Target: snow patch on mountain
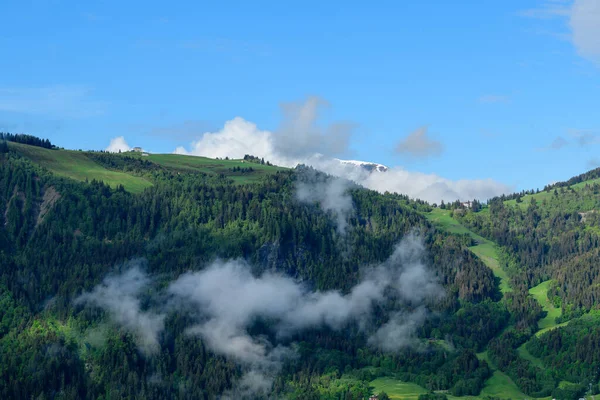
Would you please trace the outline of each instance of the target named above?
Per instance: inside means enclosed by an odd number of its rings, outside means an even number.
[[[389,168],[382,164],[375,163],[356,160],[350,160],[334,159],[342,164],[347,165],[352,165],[363,168],[369,172],[387,172]]]

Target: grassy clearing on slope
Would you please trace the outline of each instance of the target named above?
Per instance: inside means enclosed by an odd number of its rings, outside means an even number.
[[[495,370],[491,378],[486,381],[485,385],[480,394],[481,399],[488,396],[506,399],[521,399],[530,398],[530,396],[525,395],[508,376],[500,371]]]
[[[516,199],[510,200],[504,202],[506,205],[515,206],[519,205],[522,209],[527,209],[529,206],[532,199],[536,199],[536,202],[541,203],[545,199],[550,199],[553,194],[553,191],[549,192],[542,191],[542,192],[530,195],[526,195],[521,198],[522,199],[522,203],[516,203]]]
[[[369,383],[374,389],[374,393],[377,394],[383,391],[387,393],[391,399],[412,399],[417,400],[420,394],[429,393],[429,391],[417,384],[396,380],[392,378],[378,378]]]
[[[548,330],[559,326],[555,320],[562,315],[562,309],[554,306],[548,298],[548,291],[553,281],[548,280],[530,289],[529,290],[530,295],[538,301],[547,315],[538,322],[538,327],[541,331],[536,334],[538,335]]]
[[[471,400],[484,399],[488,397],[494,397],[506,399],[516,399],[531,398],[520,391],[516,385],[510,378],[500,371],[495,371],[491,378],[487,381],[479,396],[468,396],[458,397],[447,394],[448,399]],[[428,393],[429,391],[417,384],[396,380],[392,378],[378,378],[371,382],[371,386],[374,387],[374,393],[377,394],[383,391],[387,393],[391,399],[410,399],[417,400],[420,394]]]
[[[10,142],[9,143],[10,148],[16,151],[21,155],[29,159],[57,175],[80,181],[91,180],[95,179],[103,182],[114,188],[122,184],[126,190],[133,193],[137,193],[141,192],[148,187],[152,186],[152,183],[142,178],[119,172],[109,170],[89,159],[85,154],[76,151],[62,150],[51,150],[39,147]]]
[[[248,162],[241,160],[219,160],[203,157],[172,154],[151,154],[148,156],[142,156],[137,153],[127,153],[128,156],[137,156],[163,166],[170,169],[188,172],[200,172],[208,174],[225,174],[237,183],[247,183],[259,180],[262,176],[284,170],[285,168]],[[252,168],[253,172],[233,172],[232,169],[236,167],[243,168]]]
[[[494,275],[500,279],[500,289],[502,293],[510,292],[512,289],[509,284],[509,279],[507,274],[500,266],[498,262],[498,257],[496,245],[492,242],[473,232],[461,224],[451,216],[451,211],[434,208],[431,212],[426,214],[428,220],[446,232],[454,234],[468,234],[478,244],[468,248],[478,257],[493,271]]]
[[[513,291],[509,283],[509,277],[505,270],[499,265],[496,247],[492,242],[488,242],[475,246],[469,247],[469,249],[476,255],[493,271],[494,275],[500,279],[500,283],[499,286],[502,294]]]
[[[457,221],[451,216],[451,211],[437,208],[433,208],[432,211],[426,214],[426,218],[431,222],[443,230],[449,233],[456,234],[467,234],[471,236],[475,240],[479,242],[478,240],[485,241],[485,239],[466,228]]]
[[[528,342],[526,342],[517,348],[517,352],[520,358],[530,361],[532,365],[533,365],[542,369],[546,369],[545,368],[543,361],[533,355],[527,350],[526,346]]]
[[[493,397],[518,399],[527,398],[531,398],[520,391],[520,390],[513,380],[504,373],[496,369],[496,368],[490,360],[487,351],[477,354],[478,359],[486,361],[494,372],[491,378],[486,381],[485,385],[480,394],[480,398]],[[453,397],[449,396],[449,398],[457,398]]]
[[[543,310],[547,313],[545,317],[538,321],[538,331],[536,332],[536,336],[540,336],[544,333],[550,330],[561,326],[565,326],[569,322],[565,322],[560,324],[556,324],[556,318],[562,316],[562,309],[554,306],[548,298],[547,293],[553,281],[549,280],[529,289],[529,293],[541,305]],[[531,362],[535,366],[542,368],[545,368],[542,360],[530,354],[526,347],[526,342],[517,349],[517,350],[520,357]]]

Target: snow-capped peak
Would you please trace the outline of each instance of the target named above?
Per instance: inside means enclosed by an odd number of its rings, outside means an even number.
[[[342,164],[348,165],[352,165],[363,168],[371,172],[386,172],[388,169],[388,167],[384,165],[376,163],[356,160],[348,160],[334,159]]]

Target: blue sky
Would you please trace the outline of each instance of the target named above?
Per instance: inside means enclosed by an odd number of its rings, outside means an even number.
[[[600,0],[561,1],[525,0],[482,1],[276,2],[259,1],[179,2],[122,2],[6,1],[0,3],[3,28],[0,34],[0,49],[4,55],[0,68],[0,130],[29,133],[50,138],[54,143],[69,148],[104,149],[113,137],[123,136],[131,146],[140,145],[154,152],[171,152],[180,145],[187,148],[205,132],[219,132],[227,121],[239,116],[263,130],[276,131],[282,119],[280,104],[316,96],[327,101],[319,125],[342,120],[354,126],[348,145],[337,156],[378,162],[412,171],[436,174],[452,180],[490,178],[516,189],[536,187],[580,173],[600,162],[600,57]],[[414,151],[413,145],[428,147],[433,144],[437,151]],[[396,150],[412,134],[405,152]]]

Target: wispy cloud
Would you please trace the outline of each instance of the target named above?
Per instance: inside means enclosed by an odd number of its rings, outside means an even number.
[[[436,276],[425,263],[425,245],[416,234],[408,234],[395,248],[388,260],[377,266],[363,270],[362,279],[347,293],[336,291],[315,291],[287,276],[269,272],[255,277],[251,272],[251,266],[242,260],[218,261],[201,271],[182,275],[168,286],[174,308],[180,311],[182,306],[192,306],[198,322],[186,330],[190,334],[199,336],[212,351],[237,362],[245,373],[234,392],[252,391],[256,397],[268,398],[273,378],[280,370],[285,361],[296,354],[294,346],[287,345],[280,339],[288,339],[305,330],[326,327],[337,331],[353,323],[367,336],[369,345],[392,353],[406,346],[418,345],[417,330],[429,315],[428,306],[446,295]],[[378,327],[372,323],[374,308],[392,299],[397,311],[390,314],[387,323]],[[249,328],[258,318],[270,321],[270,327],[274,334],[269,337],[252,335]],[[230,398],[244,398],[243,393],[231,394]]]
[[[538,151],[559,150],[569,145],[569,142],[561,136],[557,136],[549,145],[544,147],[538,148]]]
[[[301,157],[317,153],[321,153],[332,156],[344,155],[348,150],[350,138],[354,132],[356,124],[349,122],[338,122],[325,126],[318,124],[322,112],[331,105],[325,100],[316,96],[310,96],[304,101],[281,103],[281,108],[283,119],[278,129],[273,136],[274,151],[294,157]]]
[[[107,18],[105,17],[92,12],[85,12],[81,14],[85,19],[91,22],[95,22],[99,21],[104,20]]]
[[[349,192],[350,189],[355,186],[351,181],[341,178],[325,176],[322,174],[317,174],[316,170],[310,169],[300,170],[297,177],[295,195],[300,202],[307,203],[318,203],[321,209],[326,212],[331,212],[335,218],[336,225],[338,233],[345,234],[348,224],[348,218],[352,213],[354,209],[352,198]]]
[[[524,17],[540,19],[550,19],[559,16],[567,17],[570,13],[570,8],[566,1],[550,1],[546,0],[541,3],[539,7],[521,10],[517,12],[517,15]]]
[[[594,169],[600,167],[600,158],[596,157],[594,157],[587,161],[586,165],[589,170]]]
[[[178,47],[185,49],[209,52],[225,53],[239,55],[247,54],[258,56],[271,56],[271,51],[270,47],[262,43],[234,40],[226,38],[197,38],[182,41],[178,43]]]
[[[567,130],[568,137],[558,136],[547,146],[536,149],[540,151],[559,150],[569,146],[576,146],[583,147],[600,144],[600,136],[594,130],[582,129],[574,129],[572,128]]]
[[[75,304],[85,304],[101,308],[108,312],[113,322],[134,334],[141,350],[147,353],[156,352],[160,347],[159,336],[164,327],[164,315],[149,311],[142,310],[141,302],[139,298],[141,294],[152,282],[143,270],[144,260],[135,260],[123,265],[124,273],[117,275],[109,275],[90,292],[84,293],[75,300]]]
[[[509,98],[508,96],[500,95],[488,94],[480,97],[478,100],[481,103],[507,103],[509,102]]]
[[[444,147],[441,142],[431,139],[428,135],[428,127],[424,126],[414,131],[406,137],[401,140],[396,147],[396,153],[400,154],[404,154],[415,157],[424,158],[432,156],[438,156],[442,154]]]
[[[35,88],[6,88],[0,88],[0,111],[40,115],[58,118],[85,118],[100,115],[105,112],[107,104],[103,102],[92,100],[92,91],[89,87],[78,85],[54,85]]]
[[[566,21],[565,32],[553,32],[552,35],[561,38],[568,38],[572,43],[576,49],[579,55],[599,65],[600,65],[600,2],[597,0],[579,0],[569,1],[557,0],[551,1],[547,0],[541,2],[539,7],[520,11],[519,10],[518,15],[529,18],[544,19],[549,19],[560,18]],[[541,32],[549,33],[545,29]]]
[[[600,143],[600,136],[596,132],[592,130],[576,129],[570,129],[569,132],[570,136],[575,139],[576,143],[580,146],[585,146],[592,145]]]
[[[568,142],[562,137],[558,137],[554,139],[550,146],[551,149],[556,150],[560,149],[567,146],[568,144]]]

